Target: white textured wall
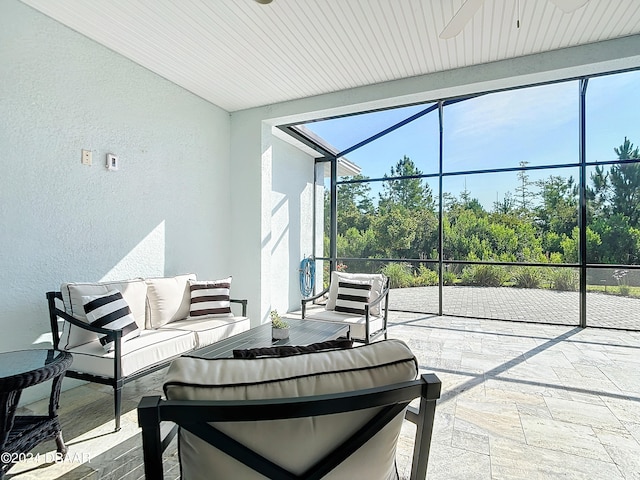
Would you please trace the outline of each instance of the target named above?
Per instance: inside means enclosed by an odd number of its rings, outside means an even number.
[[[90,281],[194,272],[206,279],[233,273],[229,258],[229,147],[230,121],[228,113],[76,33],[15,0],[1,0],[0,11],[0,326],[4,333],[0,338],[0,352],[41,345],[49,330],[45,291],[57,289],[62,281]],[[120,156],[121,171],[108,173],[103,165],[108,151]],[[80,160],[82,147],[93,151],[93,166],[83,166]]]
[[[309,214],[313,207],[313,158],[287,143],[274,137],[272,145],[273,151],[272,171],[271,214],[271,308],[283,312],[299,309],[301,296],[299,284],[299,272],[300,262],[304,257],[312,254],[313,217]]]

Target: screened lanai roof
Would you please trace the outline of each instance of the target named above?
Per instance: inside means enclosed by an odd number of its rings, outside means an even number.
[[[340,151],[326,140],[318,135],[303,124],[294,126],[294,133],[298,134],[296,138],[312,148],[307,152],[316,157],[324,151],[328,157],[338,156]],[[349,160],[344,156],[338,157],[337,172],[338,176],[353,176],[361,173],[361,168],[357,165]],[[324,177],[327,178],[331,176],[331,166],[328,161],[324,166]],[[288,142],[287,136],[279,136]]]

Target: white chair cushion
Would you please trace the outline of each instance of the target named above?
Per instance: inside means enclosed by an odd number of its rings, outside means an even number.
[[[113,290],[119,291],[130,308],[136,323],[140,329],[145,329],[145,314],[147,286],[143,279],[133,279],[124,281],[88,283],[63,283],[60,288],[62,294],[65,311],[74,317],[88,324],[83,304],[83,296],[89,296],[104,295]],[[95,341],[98,336],[94,333],[77,328],[64,321],[63,329],[60,340],[60,349],[70,349],[83,344]]]
[[[313,309],[311,312],[305,315],[305,319],[317,320],[338,323],[347,323],[350,327],[350,336],[355,339],[365,339],[366,335],[365,316],[353,315],[334,311],[319,309]],[[373,333],[383,328],[383,317],[370,315],[370,333]]]
[[[398,340],[388,340],[350,349],[311,353],[280,358],[238,359],[218,359],[210,360],[182,357],[172,362],[164,387],[167,398],[171,400],[235,400],[295,397],[343,392],[386,385],[415,379],[418,371],[416,359],[406,345]],[[214,426],[257,452],[297,474],[307,469],[368,421],[375,412],[369,409],[311,419],[307,418],[262,422],[234,422]],[[395,449],[404,414],[401,413],[357,452],[324,478],[390,478],[395,470]],[[228,457],[196,437],[181,429],[179,443],[182,478],[196,479],[263,478],[247,467]]]
[[[178,329],[196,332],[197,342],[197,348],[201,348],[212,344],[233,335],[249,330],[250,326],[250,321],[248,317],[236,316],[229,317],[209,316],[189,318],[174,322],[163,328]]]
[[[189,331],[163,328],[156,330],[142,330],[139,337],[130,340],[122,344],[121,369],[121,376],[127,376],[146,368],[165,361],[190,351],[196,347],[196,334]],[[110,378],[114,378],[114,351],[105,352],[99,341],[90,342],[67,350],[74,355],[71,370]]]
[[[376,300],[383,292],[385,281],[385,276],[382,274],[366,274],[341,272],[333,271],[331,274],[331,278],[328,298],[326,304],[326,310],[334,310],[338,293],[338,285],[339,281],[358,281],[371,282],[372,286],[370,298],[370,302]],[[380,304],[373,306],[370,313],[374,315],[380,315]]]
[[[152,278],[144,280],[148,286],[147,297],[148,306],[147,313],[147,328],[159,328],[169,323],[179,320],[187,318],[189,314],[190,299],[189,284],[189,280],[196,280],[196,274],[186,274],[173,277],[159,278]]]

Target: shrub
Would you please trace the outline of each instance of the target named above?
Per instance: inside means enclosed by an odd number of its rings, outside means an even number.
[[[430,269],[424,265],[420,265],[418,275],[414,279],[414,286],[429,286],[438,285],[438,275],[436,271]]]
[[[457,281],[458,279],[455,273],[450,271],[443,271],[443,284],[446,285],[454,285]]]
[[[542,273],[538,267],[530,267],[525,266],[516,268],[513,273],[512,278],[514,286],[521,288],[539,288],[542,281]]]
[[[621,284],[618,286],[619,292],[619,294],[623,296],[629,296],[630,292],[630,288],[629,285]]]
[[[578,288],[578,275],[576,271],[566,268],[561,268],[559,269],[554,269],[550,272],[549,277],[552,289],[562,291],[576,291]]]
[[[503,267],[492,265],[481,265],[473,265],[466,267],[463,271],[462,278],[463,284],[478,286],[488,286],[497,287],[502,285],[507,279],[506,273]]]
[[[626,284],[627,278],[628,270],[616,269],[613,274],[613,278],[617,281],[618,285],[619,294],[623,296],[629,296],[630,289],[627,283]]]
[[[390,288],[403,288],[413,286],[413,277],[410,265],[405,263],[387,263],[382,269],[382,273],[389,278]]]

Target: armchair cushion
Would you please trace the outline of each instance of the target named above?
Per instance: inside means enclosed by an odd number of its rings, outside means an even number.
[[[241,400],[286,398],[345,392],[387,385],[416,379],[418,363],[408,347],[400,340],[388,340],[354,348],[281,357],[272,357],[256,359],[205,359],[182,357],[172,362],[164,386],[167,400]],[[253,422],[227,422],[213,424],[217,429],[293,473],[300,474],[331,451],[345,439],[368,422],[379,409],[365,409],[321,417]],[[324,478],[389,478],[395,474],[395,449],[404,413],[398,415],[363,446]],[[250,468],[212,447],[201,439],[182,428],[179,435],[179,447],[182,477],[191,479],[232,478],[261,478]]]
[[[355,315],[347,314],[332,310],[318,309],[311,309],[305,318],[315,320],[333,322],[339,322],[348,324],[350,328],[350,337],[356,339],[366,339],[366,318],[362,315]],[[384,318],[381,316],[370,316],[370,332],[376,332],[384,328]]]
[[[371,282],[372,289],[371,287],[370,301],[377,299],[383,292],[385,284],[385,276],[382,274],[373,274],[351,273],[332,271],[328,298],[326,304],[326,310],[335,310],[338,293],[339,281],[356,282]],[[380,315],[380,304],[373,306],[370,312],[373,315]]]

